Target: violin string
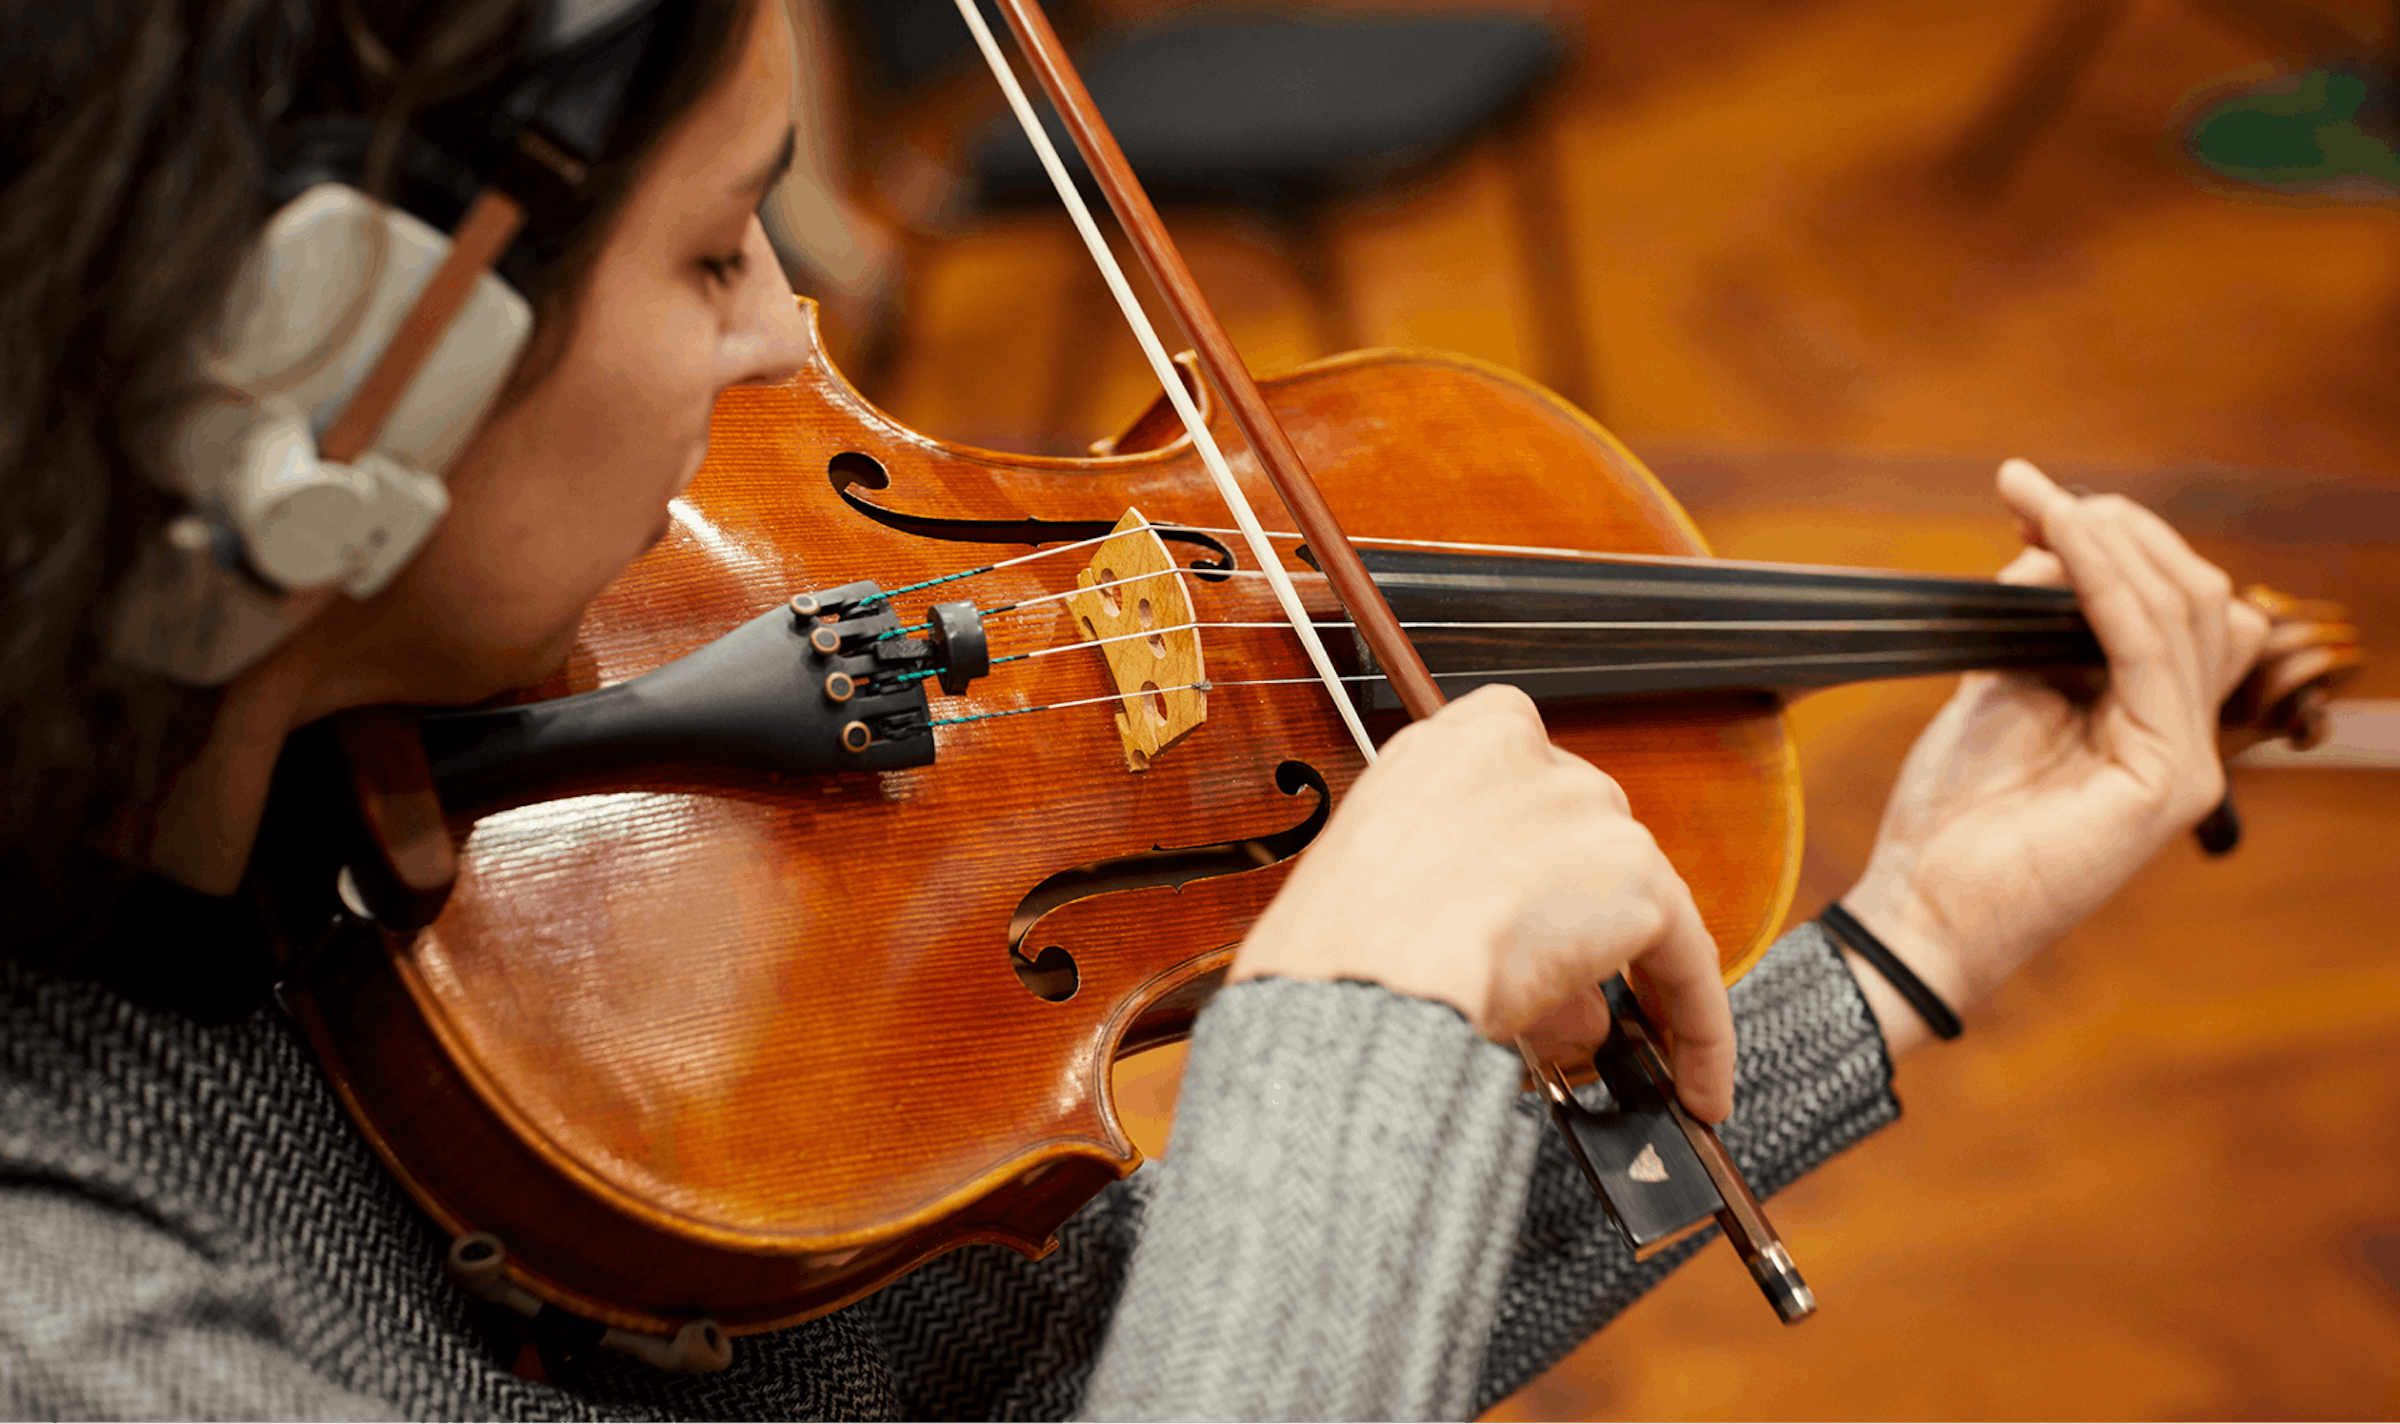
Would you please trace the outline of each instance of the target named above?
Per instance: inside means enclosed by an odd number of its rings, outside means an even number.
[[[1402,621],[1403,630],[1574,630],[1578,631],[1987,632],[2027,634],[2070,629],[2073,621],[2062,617],[2018,621],[1982,619],[1866,620],[1570,620],[1514,621],[1443,620]],[[992,657],[986,665],[991,668],[1138,639],[1156,640],[1166,634],[1204,629],[1288,631],[1290,625],[1278,620],[1196,620],[1119,634],[1048,645]],[[1603,673],[1644,669],[1710,669],[1757,665],[1759,657],[1729,658],[1610,664],[1553,665],[1529,668],[1433,673],[1435,677],[1485,676],[1492,677],[1574,673]],[[1777,654],[1777,666],[1846,661],[1892,661],[1925,656],[1922,649],[1849,651],[1823,654]],[[1219,681],[1216,686],[1258,686],[1319,682],[1319,677]],[[884,682],[898,687],[940,676],[941,668],[897,674]],[[1381,674],[1336,674],[1344,683],[1381,680]],[[1327,620],[1313,625],[1320,630],[1354,628],[1352,622]],[[1163,575],[1145,574],[1093,588],[1134,582]],[[1051,601],[1093,589],[1080,589],[1027,602]],[[1087,705],[1089,699],[1056,706]]]
[[[1130,576],[1023,599],[975,610],[978,617],[986,620],[1073,598],[1083,593],[1092,593],[1169,575],[1191,571],[1178,567],[1173,569]],[[879,633],[872,641],[878,642],[930,630],[932,623],[928,622]]]
[[[1352,543],[1497,555],[1516,555],[1621,564],[1708,565],[1719,561],[1678,556],[1593,551],[1564,547],[1432,540],[1353,534]],[[886,600],[1094,546],[1119,536],[1117,530],[1107,534],[1046,546],[1029,553],[893,588],[882,595]],[[1227,568],[1201,570],[1178,564],[1165,572],[1180,574],[1204,573],[1209,579],[1248,578],[1323,581],[1326,575],[1314,569]],[[1242,529],[1182,523],[1153,523],[1148,527],[1165,535],[1189,534],[1219,537],[1243,535]],[[1073,595],[1074,590],[977,611],[986,616]],[[1262,530],[1264,539],[1304,542],[1304,536],[1294,531]],[[929,623],[880,635],[887,638],[925,630]],[[1870,570],[1839,570],[1843,572],[1874,573]]]
[[[1438,671],[1431,673],[1437,680],[1471,678],[1494,680],[1557,675],[1668,671],[1713,671],[1762,666],[1761,658],[1720,658],[1637,663],[1602,663],[1556,666]],[[1151,695],[1148,689],[1139,694],[1121,692],[1028,707],[934,719],[927,724],[935,727],[1093,705]],[[1885,650],[1868,652],[1780,656],[1771,661],[1776,669],[1796,665],[1872,662],[1899,663],[1926,656],[1923,650]],[[1320,679],[1311,676],[1252,679],[1207,679],[1155,690],[1160,693],[1191,690],[1210,691],[1234,688],[1317,684]],[[1382,673],[1338,674],[1345,683],[1369,683],[1386,681]],[[912,679],[933,676],[931,672],[906,675]]]
[[[1615,620],[1404,620],[1397,625],[1406,630],[1511,630],[1748,632],[1839,632],[2042,633],[2075,631],[2079,620],[2063,615],[2043,615],[2019,619],[1887,619]],[[1164,632],[1185,629],[1282,629],[1289,626],[1277,620],[1255,621],[1197,621],[1149,631]],[[1318,629],[1351,629],[1356,626],[1347,620],[1317,620]]]
[[[1690,563],[1694,561],[1675,556],[1606,553],[1558,547],[1427,540],[1352,534],[1352,543],[1488,554],[1506,554],[1616,562]],[[896,587],[882,593],[887,601],[906,595],[1081,550],[1109,541],[1125,531],[1112,531],[1107,534],[1045,546],[1031,552]],[[1322,581],[1326,575],[1315,569],[1234,568],[1197,570],[1179,564],[1170,571],[1181,574],[1205,572],[1209,578],[1254,578]],[[1148,527],[1164,535],[1193,534],[1218,538],[1243,536],[1242,529],[1191,524],[1153,523]],[[1261,531],[1266,539],[1302,543],[1305,537],[1294,531]]]
[[[1419,548],[1483,554],[1503,554],[1593,561],[1661,563],[1670,564],[1711,563],[1716,561],[1679,556],[1605,552],[1564,547],[1435,540],[1355,534],[1349,534],[1351,543],[1406,548]],[[1156,523],[1152,527],[1167,532],[1220,536],[1238,532],[1201,525]],[[1268,539],[1305,543],[1305,535],[1292,531],[1267,531]]]
[[[1057,655],[1129,640],[1156,638],[1166,634],[1212,625],[1188,622],[1075,642],[1051,645],[990,658],[989,666],[995,667],[1036,658]],[[938,676],[942,669],[934,668],[895,675],[890,681],[901,685]],[[1278,622],[1264,622],[1255,624],[1223,626],[1243,626],[1280,629],[1288,626]]]
[[[1544,620],[1402,621],[1402,629],[1460,629],[1622,631],[1744,631],[1833,632],[1868,631],[1952,632],[2068,631],[2078,622],[2072,615],[2034,613],[2017,619],[1936,618],[1916,619]],[[1179,566],[1170,569],[1135,575],[977,609],[977,616],[988,620],[1151,579],[1200,572]],[[1255,622],[1205,621],[1180,626],[1223,629],[1280,629],[1290,625],[1272,620]],[[874,642],[929,631],[930,621],[877,634]],[[1318,629],[1352,629],[1356,625],[1348,620],[1313,619]],[[1213,571],[1218,575],[1260,577],[1255,570]],[[1295,575],[1323,579],[1321,572]]]
[[[1046,546],[1032,552],[896,587],[881,595],[887,600],[1102,544],[1126,531],[1113,531],[1108,534]],[[1623,559],[1655,556],[1600,555],[1585,551],[1544,547],[1401,539],[1372,536],[1353,536],[1354,543],[1441,549],[1465,552],[1538,555],[1594,559]],[[1240,528],[1163,523],[1148,526],[1163,534],[1199,534],[1217,538],[1242,536]],[[1263,568],[1206,569],[1209,578],[1233,577],[1274,579],[1277,575]],[[1278,569],[1285,579],[1322,581],[1326,575],[1315,569]],[[1305,542],[1301,534],[1289,531],[1263,531],[1266,539]],[[1038,600],[1021,600],[1019,604],[977,611],[985,616]],[[927,624],[880,635],[888,638],[926,629]],[[1188,574],[1202,571],[1177,564],[1170,572]],[[1050,597],[1072,597],[1071,592]]]
[[[1852,650],[1812,654],[1779,653],[1770,658],[1752,656],[1435,671],[1434,678],[1482,677],[1487,679],[1644,671],[1707,671],[1770,666],[1778,668],[1821,664],[1899,663],[1926,658],[1928,649]],[[1404,629],[1451,628],[1566,628],[1642,631],[1661,628],[1738,631],[1765,627],[1811,631],[1920,631],[2040,632],[2046,630],[1992,620],[1923,620],[1914,625],[1824,620],[1788,620],[1752,623],[1696,622],[1678,624],[1417,622],[1401,624]],[[1289,625],[1269,620],[1246,622],[1191,622],[1032,649],[991,658],[990,668],[1137,639],[1155,639],[1165,634],[1204,628],[1286,630]],[[1318,683],[1316,676],[1203,681],[1185,687],[1241,687]],[[904,685],[940,676],[939,668],[896,674],[888,684]],[[1105,696],[993,715],[1008,715],[1108,700]],[[1382,673],[1336,674],[1345,683],[1383,681]],[[940,725],[981,718],[968,717],[930,723]],[[1350,623],[1317,624],[1321,628],[1344,628]]]
[[[1913,632],[2034,634],[2072,631],[2075,621],[2061,616],[2026,620],[1964,619],[1875,620],[1561,620],[1525,621],[1431,620],[1400,622],[1403,630],[1555,630],[1645,632]],[[1139,639],[1153,639],[1175,632],[1199,630],[1289,630],[1281,620],[1195,620],[1115,635],[1053,644],[990,658],[991,667]],[[1607,672],[1639,667],[1730,666],[1757,661],[1754,657],[1682,663],[1564,665],[1507,671],[1516,672]],[[1853,657],[1921,656],[1923,650],[1887,650],[1883,652],[1778,655],[1780,661],[1794,662]],[[938,668],[895,675],[893,681],[904,684],[940,675]],[[1350,621],[1324,620],[1314,624],[1320,630],[1352,629]],[[1225,686],[1249,684],[1224,681]]]
[[[1518,555],[1616,563],[1706,565],[1716,561],[1676,556],[1597,552],[1559,547],[1413,539],[1354,534],[1353,543],[1489,554]],[[1046,547],[1021,555],[897,587],[881,595],[886,600],[1092,547],[1119,536],[1120,530]],[[1093,590],[1110,588],[1164,575],[1203,575],[1211,581],[1234,578],[1324,582],[1325,574],[1313,569],[1278,569],[1272,572],[1262,568],[1199,569],[1178,564],[1163,570],[1088,586]],[[976,609],[978,617],[993,618],[1075,597],[1082,587]],[[1153,523],[1147,527],[1162,534],[1191,534],[1215,537],[1242,535],[1241,529],[1191,524]],[[933,625],[928,621],[879,633],[877,641],[926,632]],[[1299,532],[1262,531],[1268,540],[1304,541]],[[1975,632],[1971,627],[1928,623],[1913,626]],[[1318,628],[1349,627],[1354,625],[1311,620]],[[1654,627],[1698,627],[1703,625],[1650,624]],[[1402,624],[1404,628],[1442,625]],[[1521,626],[1495,623],[1482,626],[1500,627]],[[1780,626],[1756,623],[1739,626]]]
[[[1404,630],[1454,629],[1616,631],[1941,632],[1945,633],[2065,631],[2075,622],[2067,616],[2027,619],[1590,621],[1586,620],[1401,622]],[[978,618],[993,619],[1158,577],[1206,574],[1211,580],[1235,577],[1324,581],[1325,575],[1317,570],[1199,569],[1177,564],[1164,569],[975,609]],[[1353,542],[1420,548],[1638,562],[1691,563],[1696,561],[1657,555],[1602,555],[1566,548],[1409,539],[1361,535]],[[1127,530],[1048,546],[1017,556],[894,588],[882,596],[887,603],[893,598],[1104,544]],[[1313,641],[1313,630],[1354,629],[1348,620],[1308,620],[1309,633],[1292,623],[1219,621],[1189,623],[1131,634],[1127,638],[1192,628],[1292,630],[1306,643]],[[992,666],[1123,640],[1105,637],[993,658]],[[1147,527],[1160,534],[1243,535],[1243,530],[1201,525],[1153,523]],[[931,620],[877,634],[877,642],[930,631]],[[1292,531],[1261,531],[1266,539],[1302,540],[1303,536]],[[902,676],[901,681],[921,680],[932,673]],[[1336,681],[1355,681],[1355,677],[1337,676]]]
[[[1943,632],[1947,633],[2064,631],[2074,622],[2061,616],[2027,620],[1965,619],[1864,620],[1854,619],[1644,620],[1424,620],[1400,622],[1403,630],[1842,633],[1847,632]],[[993,657],[989,668],[1141,638],[1197,629],[1291,631],[1292,625],[1281,621],[1196,620],[1132,633],[1062,643]],[[1179,565],[1163,569],[975,609],[979,619],[993,619],[1160,577],[1192,575],[1198,571]],[[1117,538],[1114,532],[893,590],[896,594],[938,585]],[[1695,668],[1742,665],[1755,659],[1628,665],[1589,665],[1510,670],[1514,673],[1618,672],[1628,666]],[[1794,664],[1864,656],[1877,660],[1917,655],[1903,651],[1868,654],[1787,655],[1781,660]],[[877,634],[876,642],[931,630],[930,621]],[[1224,686],[1266,685],[1324,680],[1320,677],[1219,683]],[[902,685],[939,676],[936,669],[897,675],[892,681]],[[1351,620],[1310,620],[1314,630],[1355,629]],[[1336,675],[1344,683],[1375,680],[1380,674]],[[1191,526],[1151,526],[1156,529],[1220,533]],[[1262,577],[1259,570],[1222,570],[1215,573]],[[1056,706],[1088,705],[1086,700]],[[1313,571],[1298,576],[1324,578]],[[1432,541],[1408,541],[1433,547]]]
[[[1106,542],[1118,536],[1118,531],[1113,530],[1107,534],[1040,548],[1026,554],[1000,560],[973,568],[943,575],[884,591],[880,596],[887,602],[900,596],[986,574],[999,570],[1052,557]]]
[[[1128,694],[1111,694],[1055,703],[933,719],[927,723],[927,727],[939,727],[1019,716],[1031,713],[1068,709],[1118,701]],[[1205,690],[1213,684],[1203,681],[1158,690],[1161,694],[1194,689]],[[1293,680],[1313,684],[1317,680],[1312,677]]]

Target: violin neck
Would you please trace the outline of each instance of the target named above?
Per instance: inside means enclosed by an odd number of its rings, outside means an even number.
[[[2105,659],[2071,592],[1978,581],[1803,566],[1678,559],[1518,557],[1419,549],[1361,548],[1361,556],[1449,697],[1488,682],[1507,681],[1548,702],[1659,694],[1746,690],[1785,692],[1871,680],[1972,670],[2097,667]],[[1386,682],[1367,683],[1374,708],[1398,706]],[[1375,670],[1362,644],[1361,666]]]

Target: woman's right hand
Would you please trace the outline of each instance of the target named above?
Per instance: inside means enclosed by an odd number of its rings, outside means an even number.
[[[1514,688],[1489,685],[1399,733],[1355,785],[1240,948],[1229,978],[1358,979],[1455,1006],[1484,1037],[1506,1046],[1521,1037],[1545,1057],[1588,1055],[1610,1030],[1601,982],[1624,971],[1665,1040],[1685,1106],[1708,1122],[1722,1121],[1731,1111],[1736,1039],[1715,947],[1685,886],[1610,776],[1549,742],[1533,701]]]

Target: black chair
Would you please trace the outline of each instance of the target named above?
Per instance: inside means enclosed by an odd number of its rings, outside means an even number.
[[[1234,207],[1256,214],[1276,234],[1310,294],[1321,340],[1329,351],[1355,347],[1359,338],[1326,242],[1329,206],[1432,168],[1496,126],[1508,131],[1526,161],[1514,164],[1525,253],[1536,284],[1559,291],[1542,303],[1544,376],[1572,400],[1589,401],[1585,354],[1560,215],[1550,195],[1556,174],[1526,120],[1534,98],[1566,64],[1567,43],[1552,27],[1532,17],[1245,10],[1184,12],[1142,27],[1095,33],[1078,47],[1077,66],[1137,173],[1158,204]],[[1055,196],[1029,142],[1005,114],[978,135],[970,151],[974,199],[983,207],[1054,204]],[[1054,114],[1044,112],[1050,134],[1080,178],[1089,181]]]

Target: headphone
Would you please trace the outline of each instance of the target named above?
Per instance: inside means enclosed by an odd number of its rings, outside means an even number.
[[[601,199],[590,180],[622,120],[680,59],[690,7],[665,0],[552,0],[522,52],[500,77],[414,117],[401,139],[388,203],[362,191],[375,124],[361,112],[320,111],[280,123],[267,135],[270,201],[279,205],[246,255],[226,310],[196,358],[218,393],[181,428],[163,482],[187,507],[138,558],[114,613],[109,652],[121,664],[202,687],[230,682],[337,597],[369,598],[386,586],[428,538],[449,506],[444,475],[495,401],[533,330],[526,298]]]

